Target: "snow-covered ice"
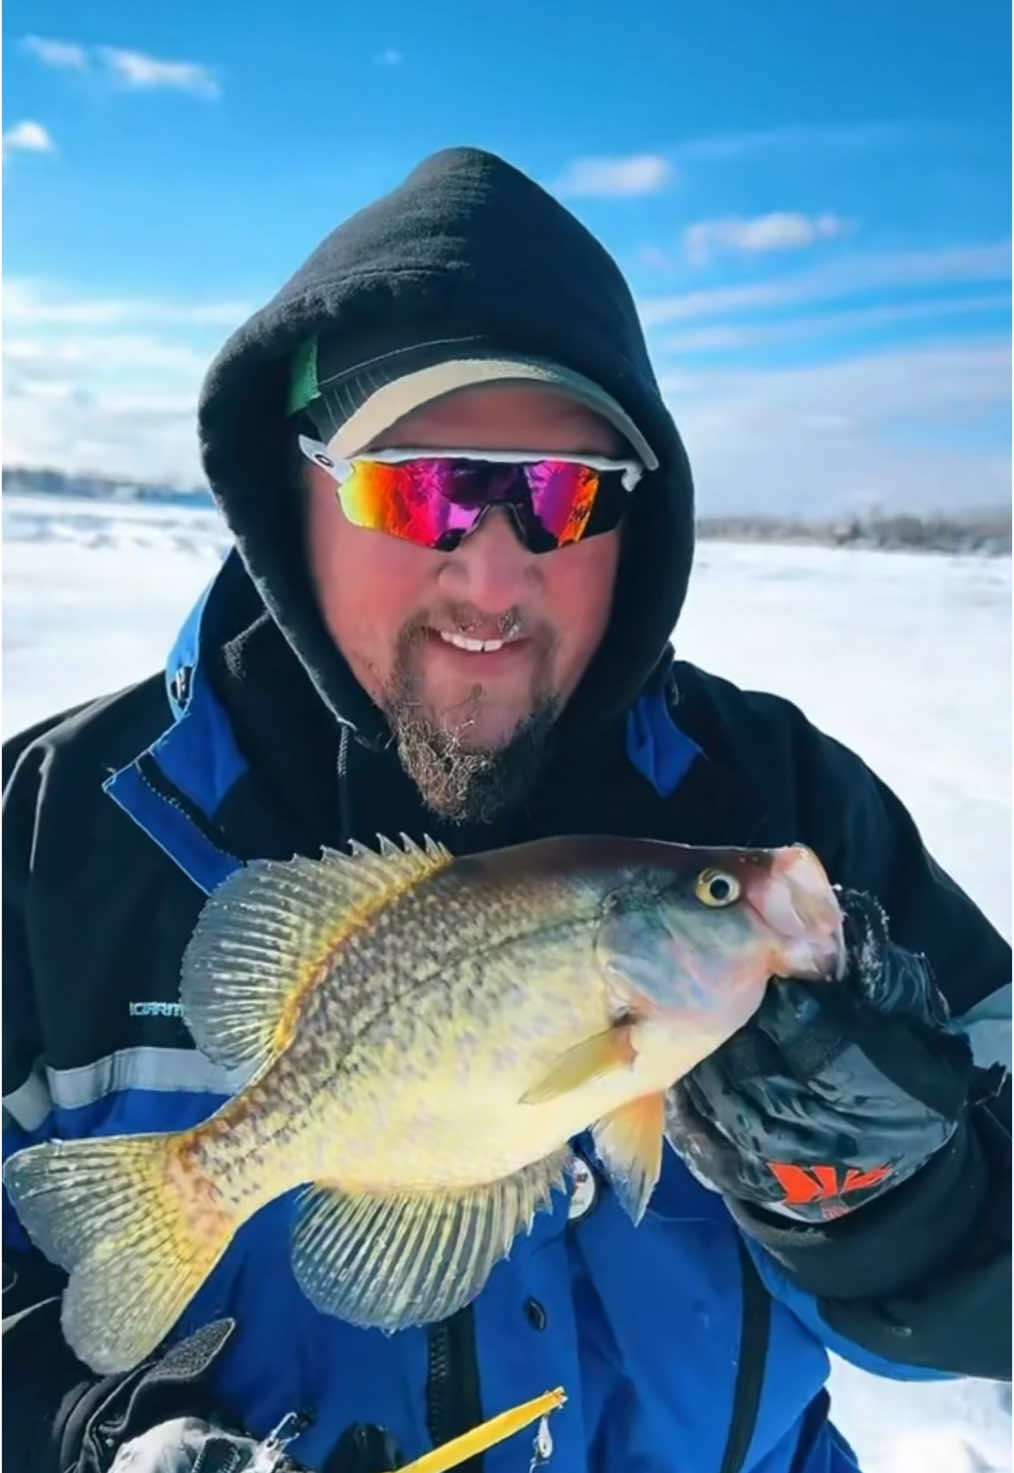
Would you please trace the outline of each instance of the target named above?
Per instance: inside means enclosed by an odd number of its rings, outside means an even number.
[[[680,655],[744,685],[775,691],[796,701],[816,724],[853,747],[892,786],[913,813],[932,852],[1008,937],[1011,923],[1010,844],[1010,561],[812,548],[703,543],[677,640]],[[56,710],[121,686],[160,667],[182,618],[213,574],[227,541],[214,513],[199,509],[12,497],[4,500],[3,729],[8,735]],[[859,1451],[866,1473],[1009,1473],[1011,1466],[1010,1390],[979,1381],[903,1384],[878,1380],[837,1362],[831,1378],[835,1420]]]
[[[815,724],[853,748],[894,790],[914,815],[930,850],[1008,936],[1010,929],[1011,562],[1002,559],[704,542],[700,545],[689,597],[677,631],[677,653],[744,686],[772,690],[795,701]]]
[[[160,667],[171,646],[180,621],[218,565],[227,540],[224,527],[212,511],[142,506],[129,503],[110,505],[43,497],[5,497],[3,504],[3,729],[6,736],[47,714],[120,687]]]

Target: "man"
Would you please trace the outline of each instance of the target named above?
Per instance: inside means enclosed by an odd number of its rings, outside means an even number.
[[[181,1128],[206,1117],[238,1082],[195,1051],[176,1004],[180,958],[206,894],[239,864],[403,832],[440,838],[459,854],[558,833],[638,834],[697,844],[811,844],[845,895],[851,961],[839,987],[773,982],[759,1015],[671,1094],[663,1175],[642,1226],[631,1228],[581,1141],[588,1172],[515,1246],[476,1301],[448,1322],[383,1338],[316,1312],[299,1291],[287,1261],[291,1200],[275,1202],[244,1227],[160,1353],[130,1373],[97,1379],[61,1339],[58,1296],[65,1277],[9,1225],[6,1437],[11,1469],[170,1472],[250,1467],[255,1442],[288,1416],[295,1464],[340,1473],[390,1468],[557,1384],[570,1395],[551,1425],[559,1473],[625,1468],[810,1473],[853,1466],[827,1419],[827,1345],[882,1373],[1009,1375],[1009,1173],[990,1021],[1009,976],[1009,949],[926,854],[905,809],[852,754],[814,730],[795,708],[673,661],[669,646],[692,564],[693,496],[685,453],[653,378],[632,301],[614,262],[567,212],[512,167],[480,151],[456,150],[427,159],[398,190],[343,224],[220,353],[201,394],[200,431],[207,476],[237,545],[184,629],[162,676],[44,723],[9,744],[5,831],[7,1151],[50,1137]],[[487,1469],[526,1467],[528,1443],[488,1453]]]

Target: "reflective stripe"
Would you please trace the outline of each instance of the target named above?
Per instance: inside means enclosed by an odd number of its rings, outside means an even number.
[[[24,1131],[31,1133],[38,1129],[50,1112],[52,1105],[45,1069],[41,1057],[33,1064],[31,1073],[22,1084],[3,1099],[4,1108]]]
[[[132,1088],[163,1092],[181,1091],[233,1095],[253,1073],[253,1066],[246,1065],[231,1069],[212,1062],[197,1050],[140,1046],[117,1051],[94,1062],[69,1069],[47,1068],[44,1073],[34,1074],[4,1101],[5,1107],[25,1130],[36,1130],[52,1107],[75,1109],[86,1106],[112,1093]]]
[[[57,1106],[70,1109],[90,1104],[110,1093],[129,1088],[140,1088],[162,1092],[178,1090],[232,1095],[254,1072],[250,1065],[230,1070],[209,1060],[197,1050],[139,1046],[118,1051],[93,1063],[66,1070],[47,1069],[51,1096]]]
[[[985,997],[955,1021],[956,1026],[967,1035],[972,1048],[975,1064],[984,1068],[998,1062],[1011,1069],[1012,1049],[1012,985],[1007,984]]]

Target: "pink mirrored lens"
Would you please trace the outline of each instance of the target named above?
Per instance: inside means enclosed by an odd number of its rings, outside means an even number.
[[[485,509],[492,505],[519,505],[518,527],[522,530],[527,516],[533,516],[558,547],[580,539],[591,515],[600,480],[598,472],[586,466],[548,460],[519,465],[434,457],[390,464],[366,460],[353,461],[351,475],[340,485],[339,496],[344,513],[356,525],[388,533],[426,547],[453,546],[474,527]]]

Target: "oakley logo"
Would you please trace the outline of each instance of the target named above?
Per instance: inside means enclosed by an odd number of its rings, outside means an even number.
[[[142,1017],[157,1016],[177,1018],[182,1018],[183,1014],[182,1004],[178,1002],[150,1001],[130,1001],[128,1005],[130,1017]]]
[[[768,1167],[785,1193],[779,1205],[791,1206],[830,1201],[878,1185],[891,1175],[892,1168],[886,1164],[864,1172],[851,1167],[842,1172],[834,1166],[820,1165],[805,1168],[787,1163],[767,1162]]]

